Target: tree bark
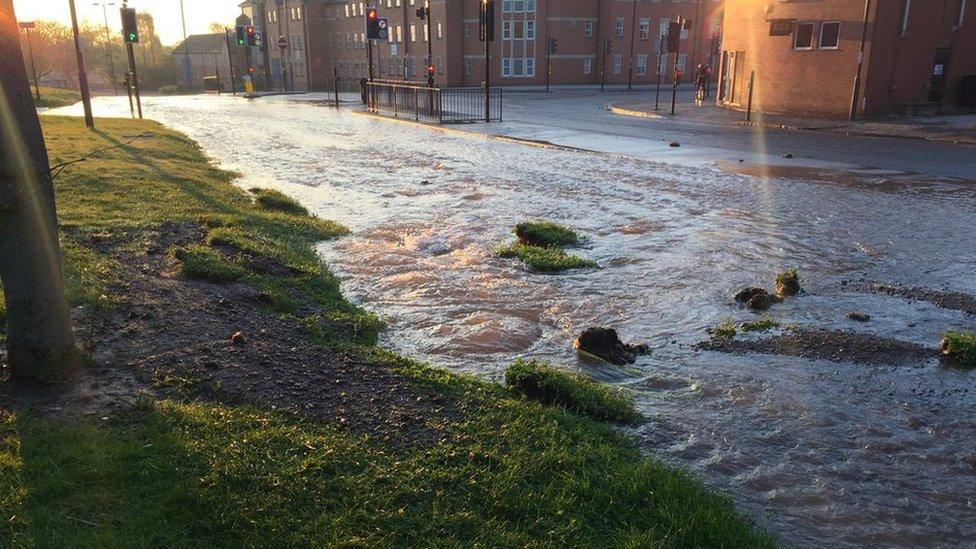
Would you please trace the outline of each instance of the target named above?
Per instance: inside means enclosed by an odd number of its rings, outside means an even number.
[[[70,381],[73,368],[78,364],[78,354],[71,326],[70,310],[65,299],[53,188],[47,152],[36,109],[32,100],[18,36],[18,30],[11,0],[0,0],[0,274],[7,305],[7,359],[12,377],[47,383]]]

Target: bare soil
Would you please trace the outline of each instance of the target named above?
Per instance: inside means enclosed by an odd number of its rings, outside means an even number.
[[[763,339],[730,339],[716,338],[698,345],[698,349],[738,354],[758,353],[791,356],[845,363],[851,363],[873,365],[918,365],[938,358],[938,350],[911,343],[862,333],[819,330],[800,330]]]
[[[56,416],[105,415],[130,405],[142,396],[253,405],[293,413],[307,418],[342,425],[356,432],[400,445],[429,444],[448,438],[447,427],[459,417],[457,403],[397,373],[393,364],[380,362],[361,347],[328,348],[311,343],[307,330],[297,322],[280,317],[262,306],[259,291],[244,283],[222,284],[182,279],[167,252],[172,246],[202,242],[203,232],[195,223],[167,224],[149,239],[145,254],[133,254],[108,235],[91,244],[120,264],[119,283],[107,290],[123,301],[106,310],[78,314],[75,321],[79,339],[89,352],[94,364],[78,373],[76,385],[48,388],[11,381],[0,382],[0,408],[31,409]],[[5,371],[5,354],[0,345],[1,376]]]

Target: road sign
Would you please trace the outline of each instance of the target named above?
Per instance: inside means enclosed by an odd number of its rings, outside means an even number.
[[[390,48],[391,56],[397,56],[398,54],[398,47],[396,43],[392,43],[391,45],[390,43]]]
[[[280,36],[277,42],[277,45],[279,49],[284,50],[288,49],[289,45],[289,41],[287,37],[283,36]]]
[[[19,24],[19,28],[24,29],[31,29],[35,28],[35,22],[20,22]]]

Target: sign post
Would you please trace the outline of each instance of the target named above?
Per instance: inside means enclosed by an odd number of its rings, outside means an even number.
[[[31,30],[35,28],[35,22],[19,22],[19,28],[24,29],[26,34],[28,46],[31,67],[34,83],[36,99],[39,101],[41,98],[39,90],[38,78],[34,58],[32,46]]]

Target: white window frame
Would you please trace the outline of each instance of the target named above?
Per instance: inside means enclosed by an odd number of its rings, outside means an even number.
[[[588,38],[593,36],[594,25],[594,21],[584,21],[584,31],[583,33],[584,37]]]
[[[838,50],[840,43],[840,35],[842,27],[842,21],[824,21],[820,23],[820,34],[818,38],[818,48],[822,50]],[[833,25],[837,24],[837,40],[835,45],[831,46],[824,45],[823,40],[825,35],[824,28],[827,25]]]
[[[636,72],[638,76],[646,76],[647,72],[648,62],[648,56],[643,54],[637,56],[637,61],[636,65],[638,67]]]
[[[536,24],[535,20],[525,20],[524,35],[525,40],[535,40],[536,36]]]
[[[650,19],[644,18],[639,20],[638,31],[638,39],[643,40],[649,40],[650,36]]]
[[[583,60],[582,75],[588,75],[592,74],[592,68],[593,60],[590,58],[586,58]]]
[[[523,73],[526,78],[530,78],[535,76],[535,67],[534,63],[535,59],[530,57],[526,57],[523,62]]]
[[[512,73],[512,67],[511,63],[512,59],[510,58],[503,58],[502,63],[502,77],[511,77]]]
[[[624,27],[625,19],[622,17],[617,17],[615,24],[615,36],[621,39],[624,35]]]

